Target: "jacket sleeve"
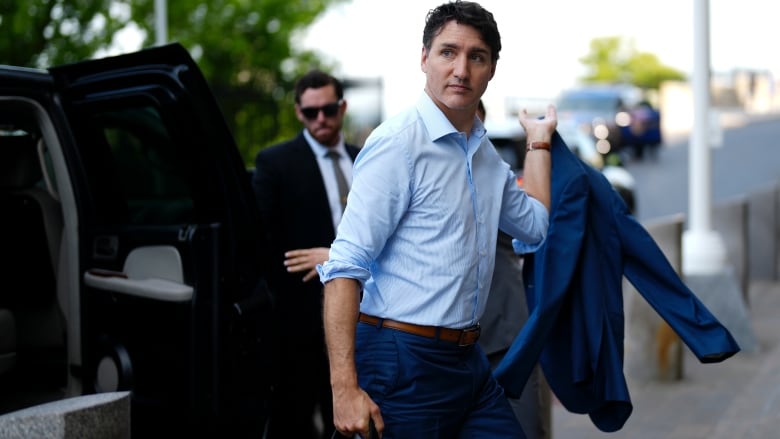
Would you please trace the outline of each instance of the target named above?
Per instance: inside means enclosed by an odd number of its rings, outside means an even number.
[[[637,222],[632,216],[627,213],[618,217],[619,227],[624,254],[624,274],[637,290],[654,309],[675,331],[701,362],[706,363],[720,362],[736,354],[740,348],[730,333],[712,314],[683,282],[674,270],[657,244],[642,225]]]

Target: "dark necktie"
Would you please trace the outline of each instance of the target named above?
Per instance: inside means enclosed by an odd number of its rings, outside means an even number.
[[[327,152],[326,156],[331,159],[337,183],[339,193],[339,197],[342,208],[342,212],[345,209],[347,200],[347,196],[349,191],[349,187],[347,183],[346,179],[339,165],[340,155],[338,152],[332,150]]]

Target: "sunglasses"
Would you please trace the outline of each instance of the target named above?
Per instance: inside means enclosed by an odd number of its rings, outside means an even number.
[[[305,118],[311,120],[316,119],[321,111],[325,117],[333,117],[339,112],[340,106],[343,101],[339,101],[334,103],[327,104],[323,106],[319,107],[303,107],[299,109]]]

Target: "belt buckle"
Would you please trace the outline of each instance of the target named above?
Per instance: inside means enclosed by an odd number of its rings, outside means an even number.
[[[480,336],[481,332],[481,328],[479,325],[475,325],[474,327],[468,328],[462,330],[458,342],[458,346],[463,347],[472,345],[476,343]]]

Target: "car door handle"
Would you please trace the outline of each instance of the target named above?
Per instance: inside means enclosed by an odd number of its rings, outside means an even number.
[[[156,278],[132,279],[122,272],[98,269],[90,269],[84,273],[84,280],[87,286],[102,290],[134,296],[169,302],[184,302],[192,299],[194,289],[190,286],[169,280]]]

